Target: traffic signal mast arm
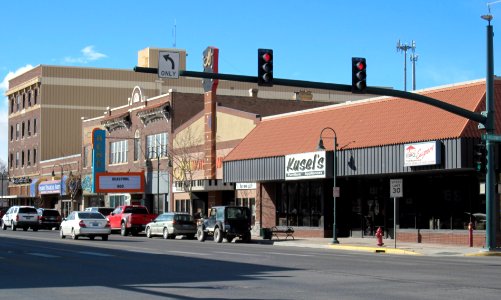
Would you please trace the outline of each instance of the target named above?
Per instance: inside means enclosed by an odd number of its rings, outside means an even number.
[[[368,94],[384,96],[389,96],[407,99],[431,105],[452,113],[474,121],[485,125],[487,121],[487,117],[475,112],[470,111],[460,107],[428,97],[419,94],[396,90],[366,86],[366,93]],[[290,86],[308,88],[314,88],[328,90],[342,91],[352,93],[352,85],[316,82],[275,78],[274,77],[273,82],[274,85]],[[180,70],[180,76],[199,78],[206,78],[244,82],[257,83],[257,76],[252,76],[239,75],[216,73],[208,73],[193,71]],[[158,69],[156,68],[135,67],[134,71],[138,72],[158,74]]]

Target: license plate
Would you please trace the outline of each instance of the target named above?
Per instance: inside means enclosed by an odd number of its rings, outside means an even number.
[[[26,219],[31,219],[33,217],[31,216],[25,216]]]
[[[99,226],[99,223],[95,222],[91,224],[93,225],[91,226],[97,227],[95,226]]]

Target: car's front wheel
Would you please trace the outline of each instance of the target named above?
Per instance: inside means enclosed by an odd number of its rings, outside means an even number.
[[[60,237],[61,239],[65,239],[66,237],[63,232],[63,230],[61,227],[60,232]]]
[[[77,240],[78,238],[78,234],[77,236],[74,230],[75,229],[72,229],[71,234],[71,236],[73,240]]]
[[[127,236],[129,232],[128,231],[126,227],[126,224],[124,223],[122,223],[121,226],[120,234],[123,236]]]
[[[214,241],[217,243],[221,243],[223,240],[223,235],[220,228],[216,228],[214,231]]]
[[[146,230],[146,236],[149,238],[153,237],[152,236],[151,232],[151,228],[149,227],[147,227]]]

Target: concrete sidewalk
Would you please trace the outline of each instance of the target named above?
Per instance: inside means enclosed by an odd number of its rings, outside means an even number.
[[[276,246],[285,246],[319,248],[353,251],[361,251],[366,252],[405,255],[440,256],[501,256],[501,248],[494,251],[488,251],[483,248],[477,248],[473,247],[449,245],[415,243],[401,242],[397,240],[396,249],[394,240],[390,239],[383,239],[384,245],[379,247],[375,238],[338,238],[339,244],[332,244],[332,238],[305,238],[285,239],[281,238],[278,240],[274,236],[272,240],[264,240],[260,237],[254,238],[259,242],[269,244]]]

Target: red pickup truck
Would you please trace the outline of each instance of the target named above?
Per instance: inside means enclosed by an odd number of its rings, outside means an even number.
[[[137,235],[139,232],[144,231],[147,224],[157,217],[155,214],[150,214],[148,210],[145,206],[134,205],[117,206],[114,211],[110,215],[106,216],[109,221],[112,230],[120,230],[120,234],[123,236],[127,236],[130,232],[133,235]]]

